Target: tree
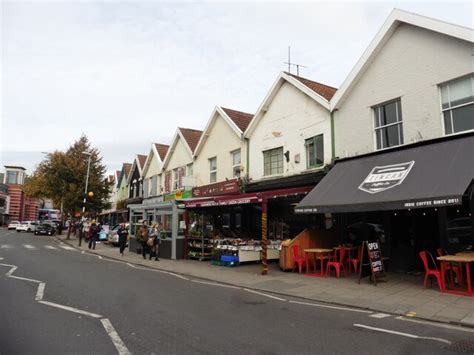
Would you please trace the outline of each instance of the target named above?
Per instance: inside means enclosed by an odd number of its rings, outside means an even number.
[[[49,198],[53,200],[55,206],[62,206],[63,214],[72,215],[78,211],[82,211],[84,197],[86,197],[86,214],[94,216],[104,209],[110,208],[110,203],[107,201],[110,194],[112,184],[105,179],[106,167],[102,162],[98,149],[92,148],[87,137],[83,135],[64,152],[56,151],[48,154],[47,158],[42,161],[37,167],[33,174],[29,177],[25,183],[25,191],[28,196],[42,198]],[[90,197],[84,194],[86,179],[88,160],[88,156],[84,154],[85,151],[91,153],[90,160],[90,168],[88,186],[88,191],[93,191],[93,196]]]

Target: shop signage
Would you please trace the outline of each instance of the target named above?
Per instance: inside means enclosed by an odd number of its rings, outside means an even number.
[[[369,242],[365,240],[362,245],[361,262],[360,260],[359,283],[362,277],[371,276],[373,282],[376,286],[378,279],[385,276],[385,273],[380,245],[378,241]]]
[[[363,191],[373,194],[383,191],[401,184],[407,176],[415,163],[415,161],[411,161],[409,162],[384,166],[375,166],[372,170],[362,183],[358,188]]]
[[[188,208],[206,207],[221,206],[230,206],[237,205],[254,203],[261,202],[261,198],[257,197],[242,197],[244,198],[226,199],[219,199],[203,201],[193,201],[185,202],[185,207]]]
[[[193,191],[193,197],[203,197],[223,195],[239,193],[241,192],[240,185],[240,179],[233,179],[231,180],[225,181],[208,185],[193,188],[192,193]]]
[[[189,198],[193,197],[193,194],[191,190],[187,190],[183,191],[179,190],[172,193],[166,194],[162,197],[165,199],[163,200],[168,202],[169,201],[180,200],[185,198]]]
[[[154,197],[146,199],[144,199],[142,203],[145,205],[152,205],[154,204],[163,202],[163,196],[157,196],[159,197]]]

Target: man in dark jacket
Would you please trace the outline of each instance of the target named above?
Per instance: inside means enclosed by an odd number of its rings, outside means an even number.
[[[123,256],[127,241],[128,231],[126,227],[125,223],[121,223],[119,228],[117,232],[119,245],[120,250],[120,254]]]
[[[95,248],[99,233],[99,228],[96,223],[95,220],[93,220],[89,229],[89,244],[88,246],[90,250],[92,246],[93,251]]]
[[[139,234],[138,237],[141,243],[142,247],[142,255],[145,260],[146,258],[146,254],[148,247],[147,243],[149,235],[149,230],[148,226],[147,221],[143,221],[143,223],[139,230]]]

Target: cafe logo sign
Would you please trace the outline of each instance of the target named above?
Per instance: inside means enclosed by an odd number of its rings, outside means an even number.
[[[409,162],[384,166],[375,166],[372,170],[362,183],[358,188],[361,190],[372,194],[387,190],[398,185],[402,184],[402,183],[409,173],[415,162],[414,160]]]

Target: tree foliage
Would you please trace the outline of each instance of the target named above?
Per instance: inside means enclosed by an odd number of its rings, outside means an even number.
[[[30,197],[47,198],[52,199],[56,207],[63,206],[63,211],[67,214],[73,215],[76,211],[82,211],[84,197],[86,197],[86,214],[93,215],[100,213],[101,210],[110,208],[110,203],[107,201],[110,194],[112,184],[105,178],[106,170],[106,166],[102,164],[102,159],[99,151],[91,146],[87,137],[83,135],[64,152],[60,151],[56,151],[49,153],[45,159],[39,164],[33,174],[29,177],[25,183],[25,191]],[[87,192],[92,191],[93,197],[86,196],[85,188],[88,162],[89,156],[84,154],[84,152],[90,152],[90,168],[88,186]]]

